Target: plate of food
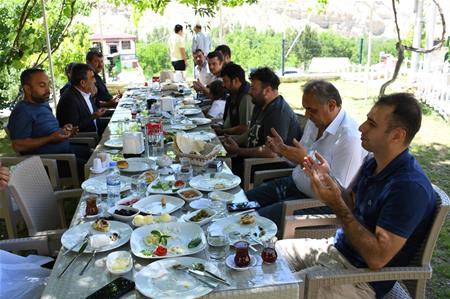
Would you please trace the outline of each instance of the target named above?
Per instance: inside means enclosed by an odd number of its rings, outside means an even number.
[[[219,269],[212,263],[199,258],[189,257],[180,257],[171,259],[163,259],[150,264],[137,273],[135,277],[136,289],[145,296],[153,298],[178,299],[179,298],[199,298],[209,293],[214,290],[200,282],[191,275],[181,270],[177,270],[177,268],[186,267],[199,267],[200,264],[203,269],[216,275],[221,276]],[[214,281],[208,280],[208,281],[215,285]]]
[[[88,193],[103,194],[107,194],[106,177],[106,175],[100,175],[102,176],[97,176],[90,178],[82,183],[81,188],[85,191],[90,192]],[[131,183],[132,179],[128,177],[124,176],[120,176],[121,184],[121,186],[120,191],[123,192],[131,189]]]
[[[158,179],[154,181],[148,186],[147,192],[155,194],[174,194],[179,190],[185,187],[186,183],[182,180],[170,180],[166,181],[164,180]]]
[[[213,218],[217,213],[217,212],[211,209],[207,208],[203,209],[197,210],[187,214],[183,215],[182,218],[185,222],[189,222],[196,223],[200,225],[203,225],[211,221]]]
[[[157,171],[153,170],[148,170],[150,171],[146,171],[140,175],[142,177],[146,179],[147,184],[151,184],[154,181],[159,177],[159,173]]]
[[[154,215],[144,215],[146,216],[141,215],[137,215],[133,218],[132,223],[133,226],[138,227],[145,225],[146,225],[157,223],[177,222],[178,218],[167,213],[162,214],[158,216]]]
[[[181,109],[180,112],[185,115],[194,115],[202,113],[202,110],[198,108],[192,108],[188,109]]]
[[[117,161],[117,167],[121,170],[119,171],[128,172],[141,172],[146,171],[155,167],[155,161],[149,159],[141,158],[128,158],[128,159]]]
[[[204,195],[199,191],[193,188],[185,188],[177,191],[177,194],[186,201],[188,202],[199,199]]]
[[[231,202],[233,201],[235,197],[234,194],[222,191],[213,191],[208,194],[208,197],[212,200],[216,200],[223,201],[227,203]]]
[[[117,221],[111,221],[103,219],[99,219],[95,221],[86,222],[71,228],[64,232],[61,238],[62,245],[66,248],[70,248],[72,251],[77,252],[83,244],[83,240],[88,240],[88,244],[84,252],[89,253],[96,249],[99,253],[117,248],[128,242],[132,233],[132,229],[128,224]]]
[[[180,198],[171,196],[163,195],[151,195],[151,196],[143,198],[133,205],[133,207],[138,209],[143,212],[147,214],[157,215],[166,213],[169,214],[179,209],[183,206],[185,202]]]
[[[104,143],[105,146],[113,148],[122,148],[123,146],[123,142],[122,138],[112,138],[108,140]]]
[[[201,103],[203,101],[191,99],[185,99],[181,101],[183,102],[182,103],[185,105],[193,104],[196,105]]]
[[[232,174],[226,173],[206,173],[192,178],[189,182],[190,186],[201,191],[219,191],[228,190],[233,188],[239,185],[241,181],[240,177]]]
[[[254,245],[258,244],[275,236],[277,232],[277,225],[270,219],[253,214],[246,214],[244,215],[240,215],[232,216],[221,219],[219,219],[210,225],[209,229],[212,230],[216,229],[221,230],[228,234],[230,240],[230,244],[234,244],[236,241],[245,240]]]
[[[147,259],[155,259],[181,256],[194,254],[203,250],[206,246],[206,238],[202,229],[198,224],[192,223],[171,222],[167,223],[157,223],[143,226],[134,230],[131,236],[130,243],[131,250],[135,256]]]
[[[203,118],[199,117],[201,118],[190,118],[190,119],[194,124],[199,125],[204,125],[209,124],[213,121],[211,119],[207,118]]]

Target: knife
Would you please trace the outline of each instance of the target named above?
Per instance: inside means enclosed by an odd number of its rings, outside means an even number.
[[[85,271],[88,267],[92,259],[94,258],[97,251],[98,250],[94,250],[91,256],[84,267],[79,274],[80,276],[84,274]]]
[[[243,211],[232,214],[228,215],[230,216],[224,217],[226,218],[235,216],[242,215],[254,212],[255,210],[256,209],[252,209],[244,211]],[[216,221],[224,219],[225,218],[215,218],[217,219],[212,219],[211,222],[216,222]]]
[[[88,243],[87,239],[80,248],[77,255],[73,258],[63,270],[57,277],[57,278],[61,278],[62,276],[74,261],[80,256],[82,255],[88,244]]]
[[[200,276],[206,277],[220,283],[230,286],[230,284],[224,279],[216,275],[211,272],[206,270],[204,271],[195,270],[191,269],[188,269],[189,272]]]
[[[206,281],[200,278],[195,274],[191,272],[190,273],[190,268],[186,273],[190,274],[190,276],[194,278],[207,286],[213,289],[217,288],[216,287],[216,285],[213,285],[213,284]]]

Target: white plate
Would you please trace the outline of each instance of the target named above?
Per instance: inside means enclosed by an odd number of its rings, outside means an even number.
[[[198,108],[193,108],[189,109],[181,109],[180,112],[185,115],[194,115],[202,113],[202,110]]]
[[[108,220],[110,227],[109,232],[102,232],[95,230],[92,226],[94,221],[82,223],[82,224],[75,226],[65,231],[61,238],[62,245],[66,248],[70,248],[81,241],[86,234],[90,232],[94,235],[97,234],[105,234],[109,236],[113,233],[119,234],[120,238],[115,241],[111,241],[109,245],[104,246],[97,250],[97,252],[102,252],[114,249],[119,247],[127,243],[130,238],[132,231],[131,227],[127,224],[121,222]],[[93,251],[92,247],[88,244],[84,252],[89,253]],[[82,244],[81,242],[79,245],[75,247],[72,251],[78,252]]]
[[[157,194],[174,194],[181,189],[183,189],[186,185],[186,183],[183,185],[179,187],[172,186],[174,187],[167,189],[169,190],[165,190],[158,188],[153,188],[153,186],[157,185],[160,180],[156,179],[149,185],[147,189],[148,193]],[[170,168],[164,168],[160,170],[167,169],[172,169]],[[159,174],[164,175],[162,171],[159,172],[161,173]],[[171,181],[173,185],[175,181],[175,180]],[[170,182],[168,181],[162,181],[165,182]]]
[[[113,148],[122,148],[123,146],[123,142],[122,138],[115,138],[107,140],[104,144],[105,146]]]
[[[154,215],[166,213],[171,213],[179,209],[183,206],[185,202],[181,198],[165,195],[154,195],[147,197],[143,198],[136,203],[131,206],[138,209],[142,212]],[[166,206],[162,208],[161,199],[164,196],[166,199]]]
[[[203,250],[206,246],[206,238],[202,229],[198,224],[192,223],[171,222],[167,223],[159,223],[142,226],[134,230],[131,236],[130,243],[131,250],[135,256],[147,259],[154,259],[174,257],[194,254]],[[165,246],[168,250],[167,256],[146,256],[140,251],[145,250],[154,251],[157,246],[155,245],[147,245],[144,241],[144,237],[148,236],[154,230],[158,230],[163,233],[171,236],[167,241],[167,245]],[[197,238],[201,238],[201,243],[194,248],[187,248],[190,241]],[[182,252],[171,252],[170,248],[179,247]]]
[[[86,191],[91,193],[100,194],[107,194],[106,177],[106,175],[100,175],[102,176],[98,176],[90,178],[82,183],[81,188]],[[123,176],[120,176],[121,182],[121,187],[120,191],[122,192],[131,189],[131,178]]]
[[[257,262],[257,258],[255,256],[251,255],[250,256],[250,263],[248,266],[244,267],[237,267],[234,261],[235,254],[231,254],[233,255],[228,256],[225,261],[226,265],[232,269],[238,271],[244,271],[252,267],[256,266]]]
[[[213,121],[211,119],[207,118],[190,118],[190,119],[194,124],[199,125],[204,125],[209,124]]]
[[[237,176],[232,174],[226,173],[206,173],[208,174],[199,175],[191,179],[189,183],[191,187],[195,188],[201,191],[219,191],[228,190],[233,188],[237,186],[241,183],[241,179]]]
[[[209,141],[215,138],[216,136],[214,133],[205,131],[196,131],[198,132],[194,132],[186,133],[187,136],[192,139],[205,141]]]
[[[222,191],[213,191],[208,194],[208,197],[212,200],[218,200],[226,202],[232,202],[234,199],[234,195],[230,193]]]
[[[151,223],[146,223],[139,225],[137,225],[135,221],[137,214],[133,219],[131,223],[132,225],[136,227],[140,227],[146,225],[158,223],[164,223],[173,222],[177,222],[178,220],[179,219],[175,216],[169,215],[170,216],[170,220],[166,221],[162,221],[161,218],[162,216],[151,215],[143,216],[144,217],[152,216],[153,220],[153,222]]]
[[[143,172],[147,170],[151,169],[155,167],[155,161],[149,159],[141,158],[129,158],[125,160],[128,162],[128,168],[124,169],[120,169],[121,172]]]
[[[189,206],[194,209],[199,210],[197,209],[210,208],[210,201],[208,199],[200,198],[202,199],[195,200],[191,202],[190,202]]]
[[[191,130],[197,127],[197,125],[195,124],[174,124],[170,126],[171,129],[176,130]]]
[[[203,210],[206,210],[210,216],[199,221],[193,221],[189,219],[191,218],[200,212],[202,209],[194,211],[190,213],[183,215],[182,217],[185,222],[189,222],[194,223],[201,225],[203,225],[211,221],[211,220],[217,213],[217,212],[211,209],[207,208]]]
[[[193,188],[185,188],[177,191],[178,196],[179,196],[185,200],[186,202],[190,202],[201,198],[204,195],[201,192]],[[192,197],[187,197],[183,195],[183,193],[191,190],[196,193],[197,193],[197,195]]]
[[[209,229],[213,230],[215,229],[219,230],[223,230],[229,237],[231,246],[237,241],[243,239],[254,245],[259,244],[252,238],[257,238],[260,240],[266,240],[271,238],[276,235],[277,231],[277,227],[275,223],[271,220],[267,218],[252,214],[256,217],[255,223],[247,225],[240,224],[240,218],[243,216],[241,215],[232,216],[221,219],[219,219],[210,225]],[[233,232],[237,232],[239,234],[233,234]],[[252,237],[246,237],[246,235],[250,235]],[[262,230],[263,229],[264,233],[262,234]]]
[[[201,297],[209,293],[214,290],[198,282],[195,278],[183,271],[172,269],[173,265],[178,264],[190,266],[194,263],[201,263],[205,265],[205,269],[217,275],[221,275],[218,269],[214,264],[202,259],[191,257],[179,257],[181,258],[167,259],[156,261],[150,264],[137,273],[135,277],[136,289],[145,296],[153,298],[175,299],[184,298],[196,298]]]

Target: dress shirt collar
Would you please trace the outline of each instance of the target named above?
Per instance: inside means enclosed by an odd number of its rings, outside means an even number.
[[[343,108],[341,106],[340,110],[334,119],[328,126],[325,131],[326,132],[329,134],[334,135],[335,135],[337,131],[340,127],[345,117],[345,113],[346,114]]]

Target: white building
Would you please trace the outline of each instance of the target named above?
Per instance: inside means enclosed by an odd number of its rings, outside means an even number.
[[[120,33],[116,34],[94,34],[90,39],[94,47],[101,48],[105,57],[119,54],[121,59],[121,63],[122,67],[131,68],[135,68],[137,65],[136,47],[135,43],[137,38],[136,36],[124,33]]]

